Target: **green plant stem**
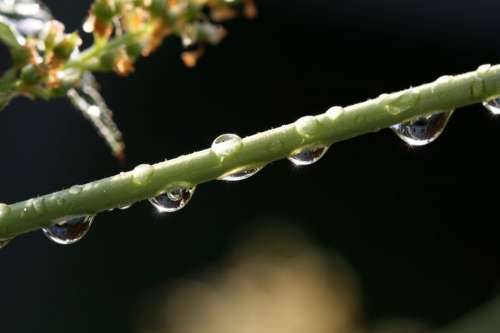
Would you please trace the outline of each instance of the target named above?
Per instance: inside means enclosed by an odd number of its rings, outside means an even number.
[[[63,217],[86,214],[92,214],[146,199],[183,184],[199,184],[213,180],[236,169],[248,166],[260,166],[276,160],[285,158],[298,149],[317,144],[331,144],[367,133],[376,131],[415,117],[433,112],[454,109],[483,101],[500,94],[500,65],[492,66],[482,66],[476,71],[451,77],[444,77],[434,82],[392,94],[384,94],[379,97],[332,112],[303,118],[295,123],[286,125],[244,138],[242,146],[236,151],[222,159],[210,149],[200,151],[153,165],[149,169],[150,173],[144,172],[132,171],[55,193],[6,206],[0,206],[0,239],[8,239],[27,232],[51,225]]]
[[[92,70],[92,64],[89,64],[92,60],[99,59],[104,53],[112,51],[121,47],[125,47],[130,44],[138,41],[146,34],[151,30],[151,26],[147,25],[144,29],[136,32],[128,32],[121,36],[116,37],[108,41],[97,41],[89,48],[83,52],[78,56],[74,59],[71,60],[65,65],[65,69],[74,68],[84,71],[88,70]]]

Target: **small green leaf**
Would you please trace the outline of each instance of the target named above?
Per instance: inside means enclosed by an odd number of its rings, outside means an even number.
[[[17,49],[21,48],[20,39],[21,39],[19,34],[13,29],[12,28],[10,24],[5,21],[5,20],[0,18],[0,40],[4,43],[10,48]]]

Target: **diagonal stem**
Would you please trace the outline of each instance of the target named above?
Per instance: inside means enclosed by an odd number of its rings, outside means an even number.
[[[434,82],[392,94],[384,94],[376,98],[344,108],[334,108],[323,114],[301,118],[296,123],[283,126],[244,138],[242,145],[228,156],[221,158],[210,148],[150,166],[142,166],[132,171],[33,199],[9,205],[0,205],[0,239],[8,239],[27,232],[52,225],[55,221],[64,217],[85,214],[92,214],[146,199],[178,186],[195,185],[216,179],[227,173],[243,167],[264,165],[273,161],[285,158],[301,147],[318,144],[330,144],[382,129],[409,119],[435,111],[456,109],[468,105],[478,103],[493,97],[500,95],[500,65],[493,66],[486,65],[479,67],[476,71],[460,75],[443,77]]]

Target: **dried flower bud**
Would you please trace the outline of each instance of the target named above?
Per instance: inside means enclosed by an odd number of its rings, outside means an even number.
[[[258,11],[254,1],[252,0],[245,0],[244,3],[244,9],[243,13],[246,18],[250,19],[254,19],[257,17],[258,13]]]
[[[186,67],[192,68],[196,66],[198,62],[200,57],[204,54],[204,48],[202,47],[198,47],[200,48],[190,51],[186,51],[182,52],[181,57],[182,60]]]
[[[142,30],[145,26],[150,16],[148,12],[141,8],[136,8],[130,11],[129,11],[124,14],[124,28],[128,31],[134,32]]]
[[[133,61],[124,50],[121,50],[117,56],[115,60],[114,66],[114,70],[118,75],[122,76],[126,76],[133,72],[134,70],[134,66]]]
[[[172,33],[172,29],[167,25],[166,25],[162,19],[155,19],[153,23],[152,23],[154,27],[152,32],[142,52],[142,56],[147,56],[157,49],[160,46],[164,39],[166,37]]]
[[[235,18],[238,14],[238,12],[233,8],[226,6],[215,6],[217,7],[212,7],[210,14],[211,19],[217,22],[220,22]]]

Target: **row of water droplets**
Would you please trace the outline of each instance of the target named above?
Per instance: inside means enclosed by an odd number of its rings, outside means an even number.
[[[112,120],[112,115],[97,90],[95,82],[91,74],[85,74],[80,86],[70,91],[68,95],[73,103],[96,127],[117,155],[121,153],[123,149],[121,134]],[[38,0],[0,0],[0,17],[12,24],[22,35],[36,35],[52,17],[46,6]],[[439,110],[390,127],[400,138],[411,146],[420,146],[428,144],[437,139],[443,131],[454,110]],[[52,226],[43,229],[44,234],[53,241],[59,244],[72,244],[83,238],[89,230],[96,215],[82,215],[69,217],[55,222]],[[186,206],[195,192],[196,186],[180,186],[150,199],[150,203],[160,212],[175,212]],[[212,150],[222,161],[226,158],[240,150],[243,145],[243,141],[237,134],[224,134],[215,139],[212,145]],[[293,164],[299,166],[312,164],[320,160],[330,147],[321,143],[294,151],[288,158]],[[219,180],[230,181],[237,181],[249,178],[260,171],[265,165],[253,165],[240,168],[222,176]],[[315,117],[308,116],[298,120],[295,125],[296,130],[305,138],[315,132],[318,125]],[[133,170],[134,181],[139,185],[147,184],[153,176],[155,167],[148,165],[140,165]],[[495,115],[500,114],[500,98],[494,98],[484,102],[484,106]],[[342,113],[342,108],[334,107],[326,113],[328,118],[335,119]],[[401,105],[411,105],[413,94],[402,95]],[[9,207],[5,205],[0,205],[0,218],[9,212]],[[387,111],[396,113],[404,110],[398,108],[396,102],[396,107],[388,105]],[[0,248],[5,246],[10,240],[0,240]],[[132,205],[128,204],[118,208],[126,209]],[[490,67],[482,66],[483,70],[487,71]],[[439,80],[448,80],[450,77],[444,77]]]
[[[44,234],[55,243],[65,245],[72,244],[82,239],[88,233],[96,215],[87,215],[73,216],[56,221],[49,227],[42,229]],[[195,192],[196,186],[188,184],[182,184],[149,199],[150,203],[161,213],[172,213],[180,210],[188,204]],[[216,155],[221,162],[238,152],[243,146],[243,139],[235,134],[223,134],[214,140],[211,147],[212,153]],[[309,165],[319,161],[328,149],[329,145],[314,145],[294,151],[288,158],[295,166]],[[252,166],[241,167],[221,176],[218,180],[227,181],[240,181],[251,177],[263,169],[264,165],[250,165]],[[133,183],[138,186],[145,186],[151,182],[155,173],[154,165],[143,164],[136,167],[131,174]],[[298,120],[295,125],[296,131],[307,138],[317,125],[317,120],[313,117],[305,117]],[[78,194],[82,191],[82,186],[75,186],[69,189],[69,193]],[[0,248],[6,245],[9,241],[0,241]],[[125,209],[130,208],[131,203],[118,208]],[[283,147],[279,144],[278,147],[271,146],[271,150]],[[340,110],[334,107],[335,113]],[[9,206],[3,205],[7,211]],[[0,210],[0,219],[2,212],[2,206]]]
[[[434,112],[390,127],[403,141],[412,146],[423,146],[435,141],[443,131],[454,110]],[[46,236],[53,241],[59,244],[71,244],[83,238],[87,233],[96,215],[85,215],[73,217],[59,221],[51,227],[43,229]],[[149,199],[150,203],[161,213],[169,213],[177,211],[185,207],[191,199],[197,186],[183,185]],[[235,134],[223,134],[214,140],[211,147],[212,152],[222,161],[238,152],[243,146],[243,139]],[[323,144],[317,144],[293,151],[287,159],[297,166],[310,165],[320,160],[329,149],[329,145]],[[234,170],[220,177],[219,180],[228,181],[237,181],[246,179],[258,173],[265,165],[251,165]],[[298,133],[305,138],[313,135],[317,131],[318,119],[309,115],[296,121],[295,128]],[[143,164],[135,168],[132,173],[134,181],[137,185],[147,185],[154,176],[154,166]],[[484,106],[495,115],[500,115],[500,98],[494,98],[484,102]],[[334,120],[343,113],[342,107],[332,107],[326,114],[327,118]],[[8,241],[0,241],[0,248],[5,245]],[[129,208],[131,203],[118,208],[125,209]],[[277,144],[278,150],[281,145]]]

